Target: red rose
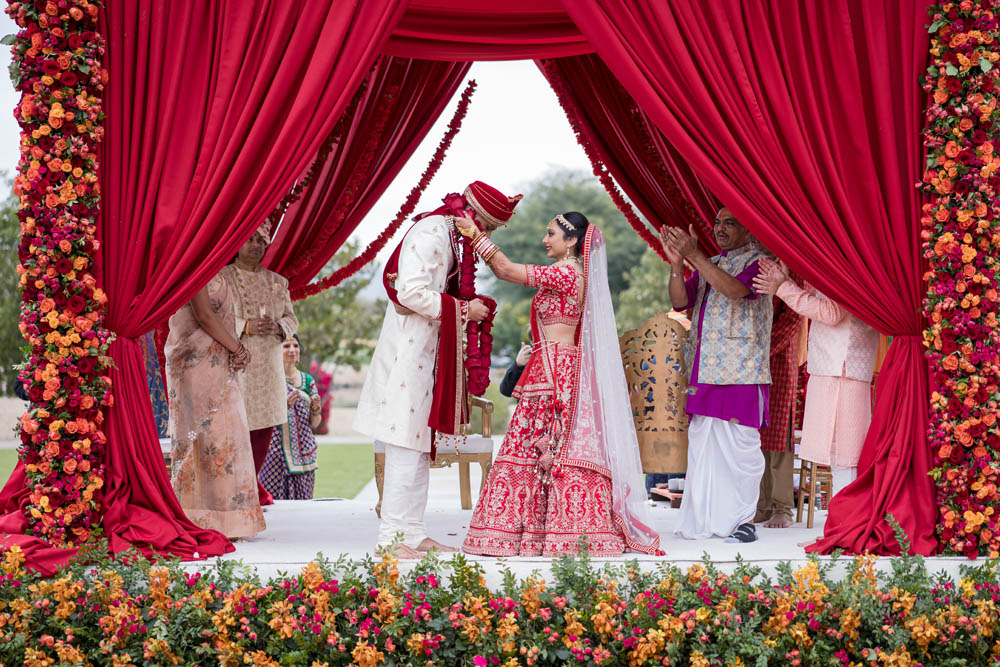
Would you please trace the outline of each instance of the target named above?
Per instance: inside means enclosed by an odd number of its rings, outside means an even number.
[[[59,273],[64,275],[67,274],[73,270],[73,264],[69,259],[65,258],[60,258],[55,264],[55,270]]]
[[[75,73],[67,71],[63,73],[60,77],[60,82],[65,86],[71,87],[76,85],[78,79]]]
[[[945,84],[947,89],[952,93],[957,93],[961,91],[962,87],[961,83],[957,78],[948,77]]]
[[[965,180],[960,180],[954,184],[953,189],[954,194],[958,196],[962,196],[966,195],[970,192],[971,188],[970,184]]]
[[[79,295],[73,295],[68,299],[67,306],[72,313],[78,314],[84,311],[86,307],[86,302],[84,298]]]
[[[36,403],[42,401],[44,389],[40,385],[36,385],[31,387],[28,391],[28,396],[31,401]]]
[[[962,462],[965,458],[965,448],[961,446],[954,446],[951,452],[949,457],[949,461],[953,464],[958,464]]]
[[[68,39],[68,44],[70,49],[74,50],[82,46],[83,42],[79,34],[71,34]]]
[[[57,62],[53,60],[47,60],[42,63],[42,69],[44,73],[48,75],[53,76],[59,73],[60,69]]]
[[[972,161],[974,157],[974,153],[969,149],[964,149],[960,151],[956,158],[958,162],[964,165],[968,165]]]
[[[443,198],[443,203],[457,215],[468,206],[464,197],[465,196],[455,193],[450,193]]]
[[[96,367],[96,358],[93,356],[87,356],[80,358],[77,362],[77,368],[81,374],[91,374]]]

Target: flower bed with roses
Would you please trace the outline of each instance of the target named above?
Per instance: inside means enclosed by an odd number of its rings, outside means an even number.
[[[923,84],[932,98],[923,135],[928,159],[922,185],[929,197],[922,214],[924,254],[930,265],[925,311],[930,324],[924,334],[931,373],[931,404],[929,440],[934,452],[939,513],[938,534],[946,551],[974,556],[1000,557],[1000,423],[1000,330],[998,320],[997,256],[1000,243],[1000,121],[996,80],[1000,58],[1000,25],[996,16],[997,0],[965,1],[931,6],[931,63]]]
[[[877,572],[874,557],[860,556],[848,562],[844,576],[832,576],[833,565],[813,560],[795,571],[785,562],[773,580],[751,565],[741,564],[729,575],[706,562],[683,570],[669,565],[652,574],[631,563],[594,568],[585,555],[554,561],[551,581],[507,575],[500,591],[486,587],[480,566],[457,555],[446,563],[430,556],[404,575],[390,556],[361,562],[316,560],[296,574],[262,582],[235,561],[221,562],[201,573],[186,572],[176,563],[152,563],[134,554],[116,558],[78,558],[52,578],[44,579],[23,570],[24,555],[15,547],[0,559],[0,663],[11,665],[258,665],[351,666],[436,665],[491,667],[562,665],[637,667],[641,665],[933,665],[1000,664],[1000,590],[994,561],[967,568],[958,581],[928,574],[920,557],[893,558],[891,573]]]
[[[110,403],[107,353],[110,334],[103,326],[105,296],[98,284],[92,257],[99,247],[95,235],[99,204],[97,149],[103,130],[102,92],[106,74],[101,67],[104,44],[97,31],[99,5],[87,0],[70,0],[22,2],[9,0],[7,12],[21,27],[13,46],[12,78],[22,97],[14,112],[21,129],[21,156],[13,189],[20,199],[21,238],[18,269],[22,297],[20,329],[31,350],[20,376],[31,398],[32,408],[21,417],[19,456],[25,467],[29,497],[25,510],[30,532],[56,545],[72,546],[87,540],[100,524],[104,437],[102,406]]]

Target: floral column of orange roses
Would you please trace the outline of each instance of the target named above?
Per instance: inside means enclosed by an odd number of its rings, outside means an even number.
[[[923,135],[928,157],[922,187],[930,196],[922,217],[924,255],[930,263],[925,311],[930,324],[924,335],[931,372],[932,391],[929,439],[934,452],[939,512],[938,534],[947,551],[972,556],[1000,557],[1000,423],[1000,330],[998,326],[997,260],[1000,237],[1000,126],[997,108],[998,40],[997,0],[964,0],[930,7],[931,61],[923,87],[932,95]]]
[[[20,329],[31,350],[20,376],[31,398],[31,409],[21,417],[19,456],[25,467],[30,498],[25,510],[30,531],[57,546],[74,546],[86,540],[99,528],[102,510],[104,436],[102,406],[111,405],[108,347],[110,334],[103,326],[106,297],[97,285],[92,258],[98,247],[95,224],[100,208],[97,150],[103,131],[102,93],[107,73],[102,69],[103,39],[97,31],[99,4],[88,0],[8,0],[7,12],[21,29],[13,43],[12,79],[22,98],[14,113],[21,127],[21,155],[13,189],[20,200],[21,239],[18,271],[22,293]]]

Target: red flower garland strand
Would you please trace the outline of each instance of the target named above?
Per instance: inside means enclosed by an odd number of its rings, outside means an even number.
[[[21,239],[18,271],[22,293],[20,331],[30,345],[29,357],[18,378],[28,391],[32,407],[21,417],[19,457],[24,465],[28,495],[24,508],[29,532],[54,545],[72,547],[88,540],[100,527],[104,478],[104,406],[111,406],[108,347],[112,335],[104,326],[107,298],[97,284],[93,255],[99,248],[95,222],[100,213],[97,149],[103,133],[102,95],[107,76],[101,65],[105,42],[98,30],[99,3],[87,0],[33,1],[8,0],[7,14],[21,27],[12,49],[12,78],[22,97],[14,112],[21,129],[21,155],[13,189],[20,198]]]
[[[489,296],[477,294],[475,286],[476,267],[478,258],[472,246],[472,238],[460,235],[462,252],[460,263],[459,298],[468,302],[478,297],[490,310],[483,322],[470,321],[466,323],[465,363],[467,387],[469,395],[482,396],[486,391],[490,383],[490,372],[493,343],[492,328],[497,309],[496,301]]]
[[[967,1],[930,6],[931,62],[922,86],[932,96],[923,133],[928,160],[922,186],[930,198],[921,217],[924,256],[930,264],[924,310],[929,324],[923,336],[931,373],[931,400],[928,439],[935,456],[934,476],[939,508],[937,535],[949,553],[1000,557],[1000,322],[998,318],[998,249],[1000,245],[1000,119],[997,77],[1000,60],[1000,25],[996,12],[1000,4],[995,0]]]
[[[357,272],[372,261],[399,229],[403,222],[411,216],[423,193],[439,169],[454,138],[460,130],[477,85],[476,80],[470,80],[463,92],[447,130],[418,182],[412,189],[394,219],[377,238],[368,245],[363,253],[329,276],[292,292],[292,298],[297,301],[337,285]],[[346,215],[331,217],[330,235],[336,232]]]
[[[713,231],[707,222],[683,193],[677,185],[675,180],[663,162],[652,140],[650,129],[649,120],[637,105],[633,105],[630,111],[634,127],[640,135],[642,143],[646,148],[647,162],[652,165],[658,176],[658,180],[666,194],[667,198],[685,214],[689,222],[700,227],[707,238],[713,238]],[[618,85],[622,95],[628,95],[624,87]]]
[[[542,66],[552,89],[555,93],[559,102],[580,145],[584,150],[593,168],[593,172],[632,227],[649,246],[654,249],[663,260],[668,261],[658,237],[644,224],[615,184],[612,176],[583,131],[579,119],[579,112],[567,91],[565,82],[555,63],[551,61],[543,61]]]

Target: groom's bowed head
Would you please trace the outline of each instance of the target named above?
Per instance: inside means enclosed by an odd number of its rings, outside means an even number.
[[[470,211],[474,220],[479,228],[483,231],[490,231],[506,225],[514,214],[514,209],[519,201],[524,197],[520,194],[509,198],[499,190],[481,181],[474,181],[464,191],[462,195],[455,193],[447,195],[444,199],[444,206],[433,214],[448,214],[458,217],[466,217]]]

